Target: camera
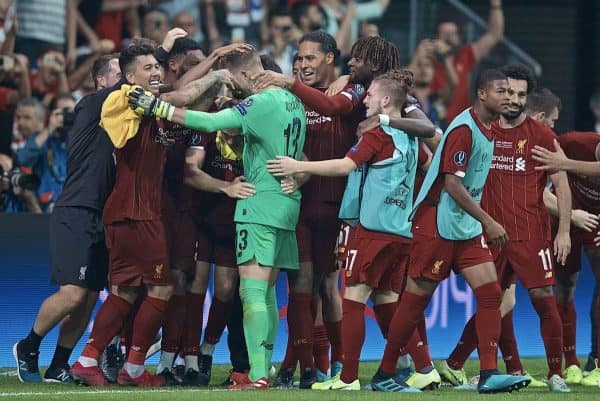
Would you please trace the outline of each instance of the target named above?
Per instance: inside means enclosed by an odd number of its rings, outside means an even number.
[[[40,179],[37,175],[31,174],[26,174],[21,171],[17,168],[13,169],[9,171],[4,171],[0,165],[0,179],[5,179],[9,182],[10,188],[17,186],[23,189],[32,191],[37,190],[40,184]]]
[[[63,108],[62,112],[63,118],[63,124],[62,126],[57,128],[57,130],[61,136],[66,136],[72,127],[74,123],[75,119],[75,113],[72,109],[68,108]]]

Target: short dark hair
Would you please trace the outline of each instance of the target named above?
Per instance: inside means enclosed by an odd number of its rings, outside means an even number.
[[[57,105],[59,101],[65,99],[69,99],[75,102],[75,98],[69,93],[64,92],[62,93],[58,93],[54,95],[49,104],[48,109],[51,112],[56,109]]]
[[[98,84],[97,79],[98,76],[107,74],[109,67],[109,62],[113,59],[119,59],[119,55],[120,54],[116,53],[109,54],[103,55],[94,62],[92,66],[91,73],[92,78],[96,89],[98,88]]]
[[[167,59],[165,63],[167,63],[177,57],[181,55],[185,55],[189,51],[197,50],[201,50],[201,46],[195,40],[185,37],[175,39],[172,49],[168,54]]]
[[[301,0],[293,4],[290,10],[290,12],[293,22],[298,26],[300,26],[300,18],[308,13],[308,10],[314,5],[311,1],[307,0]]]
[[[523,64],[512,64],[503,66],[500,70],[505,74],[507,78],[518,80],[523,80],[527,82],[527,94],[531,93],[537,86],[537,82],[533,73],[532,70]]]
[[[456,25],[458,29],[459,35],[461,30],[458,21],[457,21],[446,16],[442,16],[435,22],[434,31],[434,32],[437,36],[439,33],[439,29],[442,24],[448,23],[452,23]]]
[[[360,58],[366,63],[370,63],[377,68],[377,74],[381,74],[392,70],[400,68],[400,56],[397,47],[392,43],[379,36],[373,36],[369,37],[364,37],[356,41],[353,45],[351,51],[351,57]]]
[[[291,17],[290,9],[287,7],[283,6],[279,6],[272,9],[269,13],[268,18],[268,22],[271,23],[273,18],[278,17]]]
[[[562,108],[562,104],[560,98],[556,95],[548,88],[540,88],[535,90],[530,94],[528,96],[526,105],[525,110],[527,114],[532,114],[540,112],[544,112],[546,114],[551,114],[555,107],[560,111]]]
[[[300,38],[299,43],[308,42],[318,43],[320,45],[322,52],[326,54],[331,53],[334,55],[334,62],[337,61],[340,55],[340,51],[337,46],[337,42],[333,36],[322,30],[319,30],[306,33]]]
[[[264,69],[267,70],[273,71],[281,74],[282,70],[275,60],[269,55],[265,54],[264,54],[260,56],[261,63]]]
[[[498,80],[506,80],[507,76],[499,69],[491,68],[492,69],[487,69],[481,72],[477,80],[476,85],[476,91],[481,89],[486,90],[490,82]]]
[[[146,41],[146,42],[141,41],[137,43],[133,43],[122,51],[119,58],[119,63],[121,71],[124,74],[131,71],[132,67],[135,63],[137,57],[145,55],[153,55],[156,48]]]
[[[373,82],[381,82],[386,91],[393,99],[394,106],[400,109],[405,102],[407,95],[413,83],[413,73],[407,69],[394,69],[396,70],[391,70],[374,78]]]

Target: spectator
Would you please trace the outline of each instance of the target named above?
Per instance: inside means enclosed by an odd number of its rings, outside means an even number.
[[[370,21],[367,21],[363,20],[360,25],[359,32],[359,38],[367,37],[372,36],[380,36],[379,29],[378,25]]]
[[[116,49],[122,49],[126,44],[124,41],[123,31],[128,31],[129,38],[142,36],[138,8],[147,1],[143,0],[102,0],[102,10],[95,26],[95,31],[100,39],[109,39],[113,41]]]
[[[44,211],[51,212],[54,204],[60,193],[66,177],[66,170],[68,129],[72,126],[74,118],[73,110],[75,105],[75,99],[68,93],[55,95],[50,104],[50,114],[47,127],[27,139],[24,147],[17,152],[17,156],[21,165],[33,167],[33,173],[40,177],[41,181],[38,193],[38,198]]]
[[[592,95],[590,99],[590,108],[594,116],[595,120],[593,132],[600,133],[600,89],[596,89],[596,90]]]
[[[440,20],[436,26],[436,38],[445,42],[452,49],[448,54],[455,68],[458,79],[457,86],[448,105],[446,115],[446,122],[450,121],[460,113],[471,105],[470,75],[480,61],[488,55],[504,34],[504,17],[501,0],[490,0],[490,11],[488,21],[488,30],[475,42],[462,45],[459,30],[457,23],[451,20]],[[436,64],[433,82],[431,84],[431,93],[438,93],[446,86],[448,81],[443,60],[439,60]]]
[[[45,113],[45,109],[41,102],[34,98],[30,97],[22,100],[18,103],[15,113],[14,118],[16,130],[11,146],[13,152],[17,152],[22,149],[29,137],[40,131],[44,128]]]
[[[287,8],[276,8],[269,15],[269,43],[260,53],[268,55],[273,58],[280,67],[284,74],[291,75],[294,55],[297,51],[297,47],[293,44],[297,43],[299,33],[295,27],[290,14]]]
[[[169,29],[168,14],[162,10],[157,8],[152,9],[148,10],[144,16],[142,28],[143,37],[150,39],[157,43],[162,43]]]
[[[40,100],[45,106],[49,105],[55,93],[64,93],[69,92],[69,86],[66,71],[66,61],[64,56],[61,52],[51,49],[39,54],[37,58],[38,69],[30,74],[30,81],[32,96]]]
[[[351,45],[359,38],[361,22],[371,19],[378,19],[383,15],[389,5],[390,0],[370,0],[372,1],[356,2],[356,9],[350,22],[348,43]],[[325,13],[326,21],[325,30],[329,33],[337,37],[337,32],[340,27],[342,22],[347,14],[350,3],[354,3],[354,1],[344,2],[340,0],[321,0],[320,4]],[[373,35],[364,35],[367,36],[380,36],[377,34]]]
[[[24,189],[15,184],[15,173],[21,174],[13,157],[6,154],[0,153],[0,212],[5,213],[12,213],[25,212],[40,213],[42,212],[34,192],[30,189]]]
[[[205,0],[160,0],[156,6],[156,7],[166,12],[172,23],[171,27],[179,27],[185,29],[188,33],[188,37],[202,44],[204,40],[204,36],[201,23],[202,19],[201,7]]]
[[[313,31],[322,29],[325,25],[325,16],[323,11],[318,6],[307,0],[299,1],[293,4],[291,8],[291,14],[293,21],[303,34]],[[335,36],[336,32],[332,32],[332,36]]]
[[[4,82],[8,81],[15,84],[16,88],[0,86],[0,111],[5,112],[13,112],[15,108],[20,100],[31,96],[31,91],[28,78],[28,64],[25,56],[20,54],[11,56],[5,55],[0,55],[0,82]]]
[[[60,52],[65,51],[66,55],[66,65],[72,65],[76,57],[75,49],[76,31],[76,5],[75,0],[17,0],[16,5],[16,12],[18,23],[15,46],[15,50],[26,55],[30,61],[36,60],[37,56],[45,49],[52,48]]]
[[[0,54],[9,54],[14,53],[14,48],[16,36],[16,29],[17,29],[15,8],[12,0],[0,0],[0,18],[2,22],[0,29]]]
[[[432,41],[425,38],[419,45],[410,63],[409,68],[414,74],[414,84],[412,90],[412,94],[418,99],[429,119],[437,126],[443,129],[445,128],[446,112],[446,108],[451,98],[457,83],[457,76],[453,65],[450,59],[447,55],[450,49],[446,43],[440,40]],[[442,88],[437,92],[431,92],[431,83],[434,77],[434,67],[436,60],[444,60],[445,72],[447,77],[446,86]]]
[[[179,27],[183,29],[187,32],[188,36],[187,37],[197,42],[198,43],[202,43],[204,39],[204,36],[198,26],[197,19],[193,14],[187,11],[182,11],[174,16],[172,19],[172,27]]]

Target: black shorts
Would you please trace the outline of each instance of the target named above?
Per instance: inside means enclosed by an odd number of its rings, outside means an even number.
[[[51,280],[54,284],[61,285],[71,284],[97,291],[101,290],[107,285],[108,267],[108,254],[106,246],[101,212],[93,209],[82,207],[55,207],[50,218],[51,276]]]

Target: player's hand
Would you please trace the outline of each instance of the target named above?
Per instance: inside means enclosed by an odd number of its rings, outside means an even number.
[[[186,37],[188,34],[184,29],[180,28],[174,28],[169,30],[166,35],[162,43],[161,47],[168,53],[172,50],[174,43],[176,39]]]
[[[129,98],[129,104],[136,114],[144,117],[149,116],[155,116],[159,118],[167,119],[171,115],[174,108],[170,103],[159,100],[149,91],[145,91],[141,86],[133,85],[127,93],[127,97]]]
[[[503,226],[491,218],[490,222],[484,225],[484,228],[487,234],[487,236],[495,247],[500,248],[507,242],[508,236]]]
[[[333,96],[341,92],[348,84],[350,80],[350,76],[348,75],[344,75],[342,76],[341,76],[331,84],[325,92],[326,96]]]
[[[277,177],[291,176],[298,172],[298,161],[290,157],[284,156],[276,156],[276,159],[267,161],[267,168],[268,172]]]
[[[223,189],[223,192],[229,197],[235,199],[245,199],[250,197],[256,194],[256,190],[254,185],[247,182],[244,176],[239,176],[234,179],[228,186]]]
[[[233,43],[223,46],[219,47],[213,50],[210,57],[217,58],[222,57],[232,52],[236,52],[243,53],[254,50],[254,49],[250,44],[244,43]]]
[[[600,216],[593,214],[581,209],[572,210],[571,223],[575,226],[584,230],[590,232],[597,228],[600,222]]]
[[[294,83],[294,78],[291,76],[289,76],[272,71],[266,70],[252,76],[251,79],[254,88],[259,91],[266,88],[270,86],[277,86],[283,88],[289,89]]]
[[[554,152],[540,146],[535,146],[532,150],[532,158],[537,161],[543,165],[535,167],[536,170],[553,171],[560,171],[565,169],[565,165],[569,160],[566,156],[560,145],[556,139],[554,139],[554,147],[556,151]]]
[[[296,180],[293,176],[286,176],[281,180],[280,185],[283,192],[287,194],[291,194],[295,192],[298,188],[298,184]]]
[[[600,247],[600,232],[598,232],[596,237],[594,238],[594,242],[596,246],[596,247]]]
[[[570,253],[571,249],[571,241],[570,236],[568,232],[561,233],[556,234],[553,246],[554,254],[556,261],[561,265],[565,265],[567,257]]]
[[[380,125],[379,116],[380,115],[376,114],[372,116],[367,118],[359,123],[357,127],[356,136],[360,138],[364,133],[377,127]]]

